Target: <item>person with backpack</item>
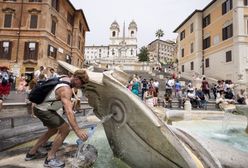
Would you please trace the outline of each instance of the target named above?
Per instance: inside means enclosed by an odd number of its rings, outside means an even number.
[[[52,145],[51,150],[47,154],[47,156],[44,162],[44,167],[64,167],[65,163],[57,158],[56,157],[56,153],[69,133],[71,127],[75,133],[81,140],[86,141],[88,137],[86,131],[79,128],[73,110],[73,105],[71,99],[73,94],[72,92],[72,88],[81,88],[88,83],[89,79],[88,75],[86,70],[81,69],[74,72],[74,73],[70,78],[66,76],[63,77],[50,79],[46,81],[39,83],[33,88],[28,97],[31,102],[35,103],[34,108],[34,113],[37,118],[39,118],[48,129],[38,140],[34,146],[30,150],[26,155],[25,161],[27,161],[39,158],[45,155],[39,154],[38,149],[49,140],[49,138],[56,134],[55,138]],[[65,121],[56,111],[63,107],[65,111],[65,113],[69,123],[66,123]],[[47,95],[43,96],[44,91]]]

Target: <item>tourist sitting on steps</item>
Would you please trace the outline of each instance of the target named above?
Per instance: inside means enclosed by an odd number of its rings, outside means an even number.
[[[51,150],[47,154],[47,158],[45,159],[44,166],[47,167],[54,167],[58,168],[66,166],[64,162],[56,158],[56,153],[69,133],[70,131],[70,126],[79,138],[84,141],[88,138],[87,134],[84,130],[80,129],[78,125],[72,109],[73,105],[71,99],[73,94],[72,89],[73,87],[78,88],[82,88],[84,84],[86,84],[89,80],[86,70],[77,70],[71,78],[67,77],[63,77],[59,80],[66,81],[68,82],[61,83],[57,84],[51,92],[46,96],[45,100],[40,104],[36,104],[34,107],[34,113],[43,123],[48,129],[46,133],[41,136],[36,143],[26,155],[25,161],[33,160],[40,157],[38,149],[49,140],[49,138],[56,134],[55,138],[53,142]],[[56,111],[63,107],[64,107],[67,118],[69,123],[66,123],[65,121]]]
[[[247,104],[247,100],[248,102],[247,97],[245,90],[246,89],[240,89],[238,93],[237,94],[237,100],[238,104]]]
[[[225,97],[225,101],[230,104],[231,102],[231,104],[235,104],[235,97],[231,88],[228,87],[226,90],[224,97]]]

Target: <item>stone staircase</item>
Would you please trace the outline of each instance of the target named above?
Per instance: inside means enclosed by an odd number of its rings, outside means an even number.
[[[9,148],[13,147],[18,144],[19,144],[35,139],[41,135],[41,133],[45,132],[47,129],[43,125],[39,119],[31,117],[30,112],[30,106],[25,103],[5,103],[3,109],[0,113],[0,152]],[[86,127],[89,123],[84,122],[86,121],[85,117],[93,114],[92,109],[93,108],[88,105],[88,102],[83,102],[82,100],[81,104],[81,108],[78,113],[74,114],[76,115],[76,119],[78,123],[81,128]],[[65,115],[61,116],[67,120]]]

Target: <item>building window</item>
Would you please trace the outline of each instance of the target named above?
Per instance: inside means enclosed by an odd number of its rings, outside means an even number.
[[[185,30],[183,30],[180,34],[180,40],[183,40],[185,37]]]
[[[42,0],[29,0],[29,2],[42,2]]]
[[[209,58],[205,59],[205,67],[208,68],[209,66]]]
[[[74,20],[73,16],[69,11],[67,14],[67,22],[72,25],[73,25]]]
[[[222,15],[223,15],[229,11],[232,10],[232,0],[226,0],[222,5]]]
[[[248,18],[247,17],[245,18],[246,24],[246,34],[248,34]]]
[[[52,0],[52,7],[58,11],[59,11],[59,0]]]
[[[210,14],[208,15],[207,16],[203,18],[203,28],[209,25],[211,22]]]
[[[232,51],[227,51],[226,54],[226,62],[231,62],[232,60]]]
[[[71,32],[68,32],[67,39],[67,44],[70,45],[71,45],[72,36]]]
[[[66,55],[65,60],[67,63],[71,64],[72,60],[70,55]]]
[[[232,24],[222,29],[222,37],[223,41],[227,39],[232,37],[233,35],[233,25]]]
[[[36,29],[37,27],[38,19],[38,15],[31,15],[30,22],[30,28]]]
[[[211,37],[210,36],[206,38],[203,40],[203,49],[206,49],[210,47],[211,45]]]
[[[192,42],[190,46],[190,50],[192,54],[194,51],[194,43]]]
[[[82,24],[83,23],[79,22],[79,29],[81,33],[82,31]]]
[[[38,56],[38,48],[39,46],[37,42],[25,42],[24,58],[26,60],[31,60],[29,59],[33,60],[37,60]]]
[[[191,23],[190,28],[190,32],[191,34],[194,30],[194,25],[195,24]]]
[[[57,24],[55,20],[53,19],[52,19],[51,32],[51,33],[55,35],[56,29],[56,24]]]
[[[247,6],[248,4],[248,0],[244,0],[244,6]]]
[[[12,14],[5,14],[4,24],[4,28],[11,28],[12,22]]]
[[[181,51],[181,56],[184,57],[184,48],[182,48]]]
[[[114,30],[112,33],[112,37],[115,37],[116,36],[116,32]]]
[[[12,45],[12,42],[8,41],[0,41],[0,59],[9,59],[10,61],[11,57]]]
[[[133,49],[131,49],[131,55],[133,55]]]
[[[134,31],[131,31],[131,37],[134,37]]]
[[[190,65],[190,69],[193,70],[194,70],[194,62],[191,62]]]
[[[57,48],[54,47],[50,45],[48,45],[48,56],[52,57],[56,59],[57,53]]]
[[[114,49],[112,49],[112,55],[115,55]]]
[[[184,72],[184,65],[181,66],[181,71]]]

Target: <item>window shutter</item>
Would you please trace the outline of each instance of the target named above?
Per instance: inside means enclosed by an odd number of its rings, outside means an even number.
[[[47,56],[50,56],[50,45],[48,44]]]
[[[4,25],[5,28],[11,28],[12,16],[12,14],[5,14]]]
[[[29,42],[25,42],[24,55],[24,60],[27,60],[29,57]]]
[[[36,15],[31,15],[30,22],[30,28],[37,28],[38,16]]]
[[[0,58],[3,58],[3,41],[0,41]]]
[[[39,47],[39,43],[37,41],[35,44],[35,58],[33,59],[38,60]]]
[[[53,19],[52,22],[51,33],[55,35],[56,29],[56,23]]]
[[[59,0],[55,0],[56,2],[56,10],[59,11]]]
[[[226,3],[225,1],[222,5],[222,15],[226,13]]]
[[[56,60],[57,54],[57,48],[54,48],[54,57]]]
[[[8,59],[11,60],[12,48],[12,41],[9,41],[9,48]]]

